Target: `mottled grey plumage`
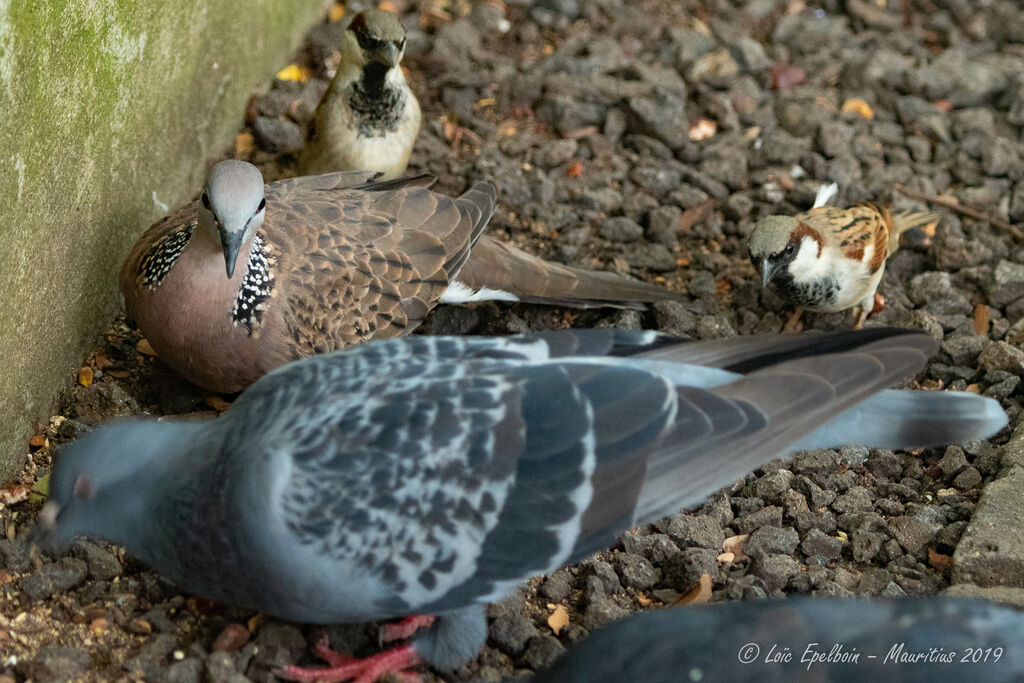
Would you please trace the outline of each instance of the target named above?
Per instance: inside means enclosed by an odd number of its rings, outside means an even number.
[[[748,338],[727,342],[685,343],[650,332],[602,330],[566,331],[507,338],[411,338],[378,342],[293,363],[266,376],[241,395],[220,419],[202,424],[137,420],[101,428],[73,444],[59,462],[53,478],[54,541],[89,533],[120,544],[191,592],[305,623],[366,621],[420,613],[440,614],[431,631],[413,643],[417,654],[438,667],[451,667],[475,655],[486,633],[482,604],[501,598],[522,580],[580,559],[602,547],[630,526],[680,510],[795,446],[826,447],[853,433],[861,444],[897,448],[987,437],[1006,424],[997,402],[972,394],[881,391],[884,387],[920,370],[936,344],[922,333],[873,329],[856,333]]]
[[[429,190],[432,179],[424,175],[375,183],[368,172],[338,173],[276,181],[264,186],[260,172],[249,163],[231,160],[215,165],[200,200],[177,209],[146,231],[126,259],[120,277],[128,311],[162,360],[195,384],[214,391],[236,392],[285,362],[371,340],[410,334],[436,304],[497,298],[585,307],[600,305],[642,308],[641,302],[678,298],[673,292],[650,284],[548,263],[481,235],[496,207],[496,188],[489,182],[478,182],[456,199]]]
[[[681,681],[854,681],[1019,681],[1024,679],[1024,650],[1020,646],[1020,634],[1024,628],[1024,611],[984,601],[941,597],[876,600],[806,597],[761,601],[745,601],[660,610],[630,617],[597,630],[559,659],[550,669],[535,676],[532,683],[677,683]],[[805,661],[816,654],[832,655],[832,661]]]

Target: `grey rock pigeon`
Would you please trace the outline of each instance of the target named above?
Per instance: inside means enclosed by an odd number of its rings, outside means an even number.
[[[344,34],[338,68],[315,113],[308,140],[299,158],[299,171],[302,176],[341,171],[370,171],[381,173],[381,179],[396,178],[404,173],[420,128],[421,112],[417,99],[407,84],[400,64],[406,45],[405,31],[394,14],[380,9],[367,9],[355,15]]]
[[[341,173],[289,179],[266,184],[255,165],[229,159],[213,167],[200,200],[179,208],[146,230],[122,266],[121,283],[129,313],[163,361],[198,386],[223,393],[240,391],[267,372],[292,360],[376,339],[408,335],[437,304],[495,299],[586,306],[643,307],[637,303],[679,298],[668,289],[603,273],[585,271],[547,262],[481,235],[496,207],[496,190],[490,182],[478,182],[457,199],[428,190],[431,178],[423,176],[374,183],[369,173]]]
[[[1024,679],[1024,650],[1020,646],[1020,635],[1024,629],[1024,611],[979,600],[943,597],[871,600],[818,597],[803,597],[778,600],[748,601],[659,610],[626,618],[598,630],[557,660],[550,669],[530,679],[534,683],[676,683],[680,681],[882,681],[921,682],[982,680],[987,681],[1019,681]]]
[[[475,657],[487,634],[484,608],[533,575],[544,574],[608,546],[619,532],[700,502],[710,493],[790,450],[854,443],[891,448],[942,444],[991,436],[1007,423],[999,403],[970,393],[894,391],[883,389],[921,370],[936,344],[926,334],[874,328],[855,333],[783,335],[688,343],[652,332],[605,330],[560,331],[505,338],[418,337],[377,342],[292,363],[255,382],[218,420],[198,423],[137,419],[99,428],[71,445],[57,464],[41,524],[56,545],[86,534],[118,543],[189,592],[302,623],[360,622],[423,614],[438,616],[421,637],[378,658],[313,672],[285,671],[291,678],[335,680],[342,675],[370,675],[424,661],[445,670]]]

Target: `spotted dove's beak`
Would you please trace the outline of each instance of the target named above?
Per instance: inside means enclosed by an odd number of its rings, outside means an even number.
[[[376,61],[386,65],[390,68],[395,67],[399,62],[400,51],[397,45],[393,42],[387,41],[381,47],[376,50],[375,57]]]
[[[244,230],[228,231],[223,226],[218,225],[226,267],[226,272],[229,280],[233,277],[236,261],[241,248],[245,232]]]
[[[763,287],[768,287],[768,286],[776,271],[776,264],[772,262],[767,258],[763,258],[760,265],[760,269],[762,277],[762,281]]]

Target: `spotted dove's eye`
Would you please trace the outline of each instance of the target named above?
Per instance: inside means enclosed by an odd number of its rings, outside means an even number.
[[[204,207],[208,210],[210,210],[210,204],[209,200],[208,195],[204,192],[201,197],[201,201]]]

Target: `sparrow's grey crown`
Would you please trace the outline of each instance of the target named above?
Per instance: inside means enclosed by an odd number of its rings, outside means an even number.
[[[384,10],[370,9],[358,14],[353,20],[349,28],[369,61],[377,61],[390,67],[396,66],[400,60],[405,46],[406,34],[397,17],[393,14]]]
[[[201,200],[202,209],[200,215],[202,221],[211,221],[220,238],[224,253],[228,278],[232,277],[236,260],[241,246],[263,222],[265,205],[263,176],[256,167],[244,161],[226,160],[216,164],[209,176]]]
[[[795,257],[796,245],[791,241],[791,237],[798,224],[793,217],[779,215],[773,215],[764,218],[756,224],[750,235],[748,244],[750,260],[762,278],[763,286],[768,286],[774,275],[778,273],[779,269]]]

